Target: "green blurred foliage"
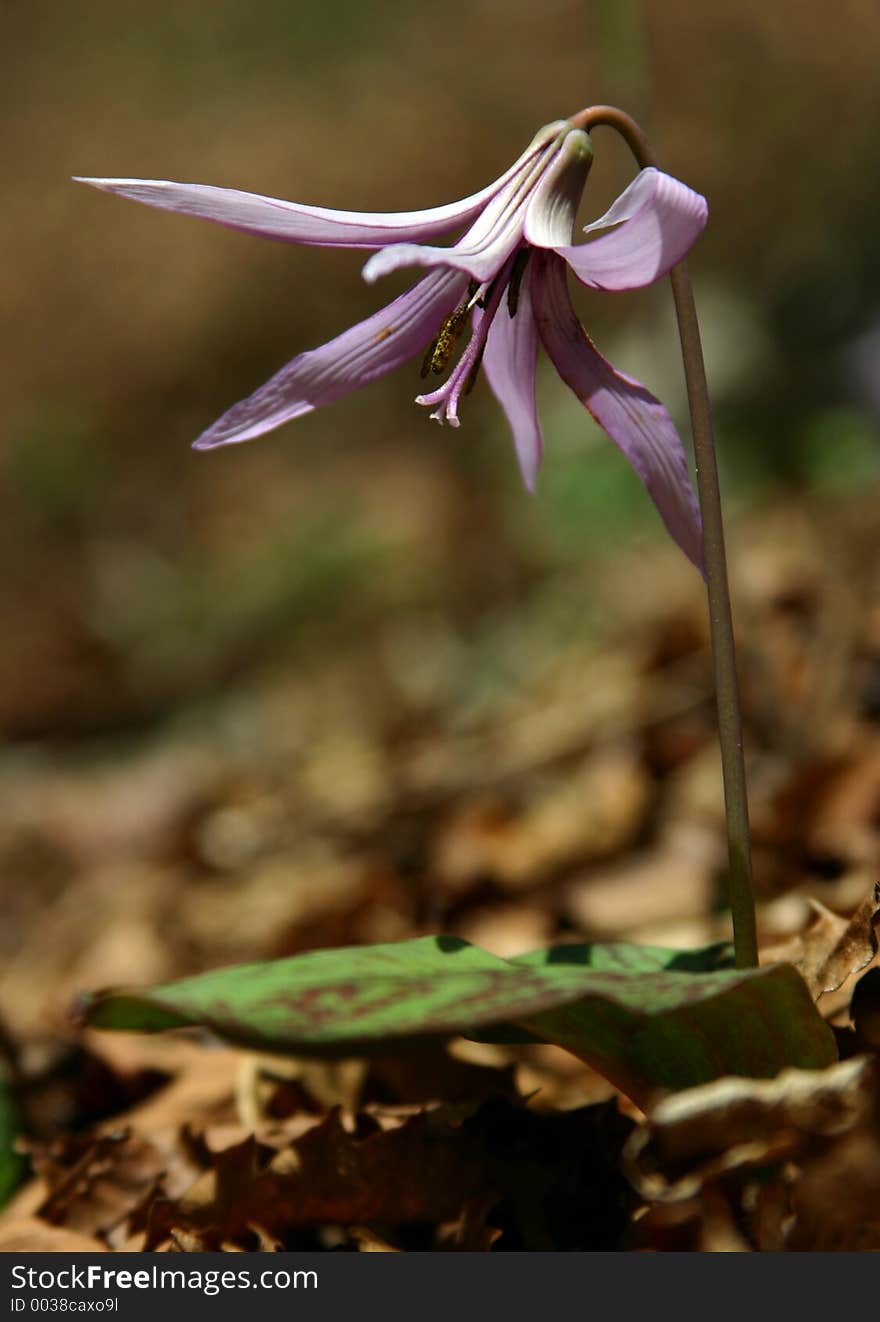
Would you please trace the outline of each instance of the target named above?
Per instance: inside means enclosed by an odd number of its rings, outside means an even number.
[[[11,1089],[7,1083],[0,1079],[0,1209],[6,1203],[23,1179],[27,1170],[27,1162],[23,1155],[16,1151],[15,1144],[21,1130],[21,1117]]]

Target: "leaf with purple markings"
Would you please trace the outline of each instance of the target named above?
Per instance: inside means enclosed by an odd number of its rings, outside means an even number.
[[[815,1009],[804,982],[789,964],[746,970],[728,968],[729,951],[719,946],[689,953],[623,944],[560,946],[507,961],[457,938],[438,936],[384,945],[317,951],[279,961],[230,967],[157,988],[113,988],[84,997],[76,1011],[80,1022],[106,1029],[153,1031],[198,1025],[241,1045],[268,1052],[331,1056],[360,1055],[406,1045],[417,1038],[463,1035],[490,1041],[545,1041],[559,1044],[593,1065],[637,1101],[730,1073],[769,1078],[786,1066],[817,1068],[835,1059],[833,1037]]]

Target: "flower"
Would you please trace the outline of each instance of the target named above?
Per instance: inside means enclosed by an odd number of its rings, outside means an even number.
[[[593,239],[572,245],[573,222],[593,155],[589,135],[562,120],[543,127],[519,159],[489,187],[459,202],[411,213],[370,214],[319,208],[208,185],[129,179],[81,179],[97,188],[167,210],[195,216],[253,234],[300,244],[374,249],[362,272],[368,282],[403,266],[426,266],[428,274],[388,305],[319,348],[300,354],[254,393],[231,408],[193,443],[198,450],[249,440],[363,386],[425,350],[422,376],[444,374],[468,326],[470,339],[442,386],[417,397],[436,420],[458,426],[460,400],[471,388],[481,366],[510,423],[523,480],[533,490],[544,446],[534,401],[538,341],[563,379],[628,459],[651,496],[672,537],[699,568],[702,564],[700,521],[681,441],[666,409],[642,384],[616,370],[594,347],[572,307],[567,286],[567,270],[592,290],[630,290],[655,282],[686,255],[706,223],[706,199],[658,169],[644,168],[602,217],[584,229]],[[470,226],[451,248],[425,243],[466,225]]]

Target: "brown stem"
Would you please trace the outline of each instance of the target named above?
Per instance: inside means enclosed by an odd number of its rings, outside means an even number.
[[[729,867],[729,898],[733,921],[737,967],[752,967],[758,964],[755,910],[752,882],[748,808],[734,639],[717,466],[708,390],[697,313],[687,266],[683,261],[670,272],[687,387],[703,533],[703,549],[708,598],[725,803]],[[571,118],[572,125],[588,132],[599,125],[614,128],[624,139],[641,167],[658,167],[658,161],[645,134],[630,116],[613,106],[592,106]]]

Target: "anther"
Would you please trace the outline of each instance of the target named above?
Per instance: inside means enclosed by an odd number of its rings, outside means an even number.
[[[444,371],[456,347],[471,313],[473,296],[479,287],[476,281],[470,280],[467,293],[461,304],[443,320],[438,334],[428,348],[420,372],[421,377],[426,377],[430,371],[438,375]]]
[[[531,252],[531,247],[523,247],[516,254],[507,291],[507,303],[509,315],[513,319],[517,310],[521,284]]]

